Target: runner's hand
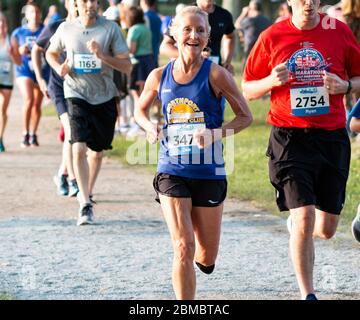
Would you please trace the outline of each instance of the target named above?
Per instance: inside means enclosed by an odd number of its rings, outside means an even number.
[[[19,47],[19,54],[21,55],[25,55],[30,53],[30,50],[27,44],[25,44]]]
[[[158,140],[159,134],[158,130],[157,125],[154,124],[152,129],[150,131],[146,131],[146,137],[149,143],[151,144],[155,144]]]
[[[66,75],[70,72],[70,68],[68,64],[68,59],[66,59],[63,64],[60,65],[56,71],[61,77],[64,77]]]
[[[95,54],[98,58],[102,58],[101,57],[103,53],[100,46],[95,40],[96,39],[91,39],[91,40],[87,42],[87,47],[89,51],[93,54]]]
[[[275,87],[280,86],[286,84],[289,78],[289,71],[287,68],[287,61],[285,62],[280,64],[274,67],[271,73],[272,88],[273,87]]]
[[[343,80],[338,76],[336,74],[325,71],[324,72],[323,78],[324,82],[324,85],[328,92],[333,95],[338,94],[343,94],[347,92],[348,86],[348,82],[344,80]]]
[[[213,131],[210,129],[200,129],[196,131],[195,130],[193,137],[194,141],[198,147],[198,148],[202,149],[212,144],[214,139],[213,138]]]
[[[39,87],[44,96],[49,99],[50,97],[48,92],[47,85],[46,81],[43,79],[39,79],[41,80],[38,80]]]

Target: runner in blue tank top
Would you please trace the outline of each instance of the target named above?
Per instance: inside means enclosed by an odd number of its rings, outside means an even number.
[[[48,48],[50,44],[50,40],[60,25],[65,21],[74,21],[77,16],[77,10],[75,0],[65,0],[65,7],[68,13],[66,20],[60,20],[47,25],[37,39],[32,49],[32,59],[36,78],[43,95],[51,99],[55,105],[56,109],[64,131],[64,139],[62,151],[62,161],[57,174],[53,178],[57,188],[58,195],[73,197],[77,195],[79,191],[73,167],[73,161],[72,150],[70,142],[71,138],[71,131],[68,112],[68,106],[64,94],[63,83],[64,79],[58,75],[54,69],[50,68],[50,75],[48,83],[44,78],[41,66],[41,59]],[[60,56],[60,62],[63,63],[66,59],[66,54],[64,51]]]
[[[17,55],[21,57],[22,64],[16,67],[16,81],[24,101],[23,110],[23,139],[21,145],[23,147],[38,146],[37,131],[41,116],[41,106],[43,95],[37,83],[31,59],[31,50],[36,39],[40,34],[44,26],[41,23],[41,15],[40,8],[34,3],[26,5],[25,16],[28,22],[25,26],[20,27],[14,30],[11,36],[11,41]],[[43,62],[43,70],[44,78],[48,80],[49,74],[49,68],[44,59]]]
[[[206,13],[195,6],[189,6],[180,11],[173,20],[171,32],[177,42],[179,57],[164,67],[155,69],[149,76],[135,111],[136,122],[145,129],[149,143],[155,143],[160,136],[156,127],[149,119],[148,110],[158,95],[162,103],[165,123],[163,129],[164,136],[161,140],[158,170],[153,183],[170,232],[174,250],[173,271],[173,286],[177,299],[194,299],[196,286],[195,273],[193,262],[205,273],[210,274],[214,269],[219,246],[223,203],[226,196],[227,184],[221,142],[222,137],[237,133],[251,124],[252,117],[246,102],[237,87],[230,73],[223,68],[202,57],[202,51],[207,43],[210,30]],[[235,115],[232,121],[223,125],[223,111],[221,105],[222,96],[228,100]]]

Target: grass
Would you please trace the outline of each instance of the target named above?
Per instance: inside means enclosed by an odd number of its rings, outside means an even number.
[[[13,300],[13,297],[8,294],[4,293],[1,293],[0,296],[0,300]]]
[[[235,167],[233,172],[228,175],[229,186],[228,195],[237,199],[250,201],[256,206],[278,215],[286,215],[279,213],[275,203],[275,195],[274,190],[268,179],[268,167],[267,163],[268,159],[265,155],[270,130],[270,126],[265,121],[267,112],[269,108],[269,99],[253,101],[249,103],[254,118],[254,122],[250,127],[236,135],[234,140],[235,144],[235,157],[234,161]],[[347,192],[345,206],[341,216],[342,229],[349,229],[349,225],[355,214],[360,198],[360,185],[358,182],[360,179],[360,149],[354,141],[352,144],[353,154],[351,162],[351,168],[347,188]],[[134,141],[127,140],[122,136],[116,136],[113,145],[114,149],[107,152],[107,155],[119,159],[124,165],[133,166],[127,162],[127,152],[129,147],[134,147]],[[140,167],[147,170],[153,174],[156,170],[156,165],[140,165]],[[230,108],[226,108],[225,119],[230,119],[232,115]],[[143,138],[139,138],[138,144],[145,143]]]
[[[50,103],[51,104],[44,105],[42,109],[42,116],[47,117],[52,117],[57,116],[57,113],[54,105]]]

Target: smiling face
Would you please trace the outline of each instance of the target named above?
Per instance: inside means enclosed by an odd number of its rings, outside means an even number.
[[[184,56],[190,56],[194,57],[199,55],[200,56],[203,50],[206,46],[208,42],[209,34],[209,26],[205,16],[194,12],[185,12],[183,10],[175,20],[175,24],[172,28],[172,33],[177,43],[178,48],[180,53]]]
[[[300,26],[304,25],[305,26],[312,27],[317,24],[318,18],[318,12],[320,4],[320,0],[288,0],[289,7],[290,6],[291,6],[293,15],[293,21],[297,22]]]

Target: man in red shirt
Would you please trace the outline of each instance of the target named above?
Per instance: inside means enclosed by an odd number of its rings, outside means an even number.
[[[346,120],[343,97],[346,93],[360,91],[360,48],[351,31],[345,24],[318,13],[320,0],[287,0],[293,11],[292,17],[275,24],[262,33],[251,52],[246,65],[242,84],[245,97],[249,99],[257,99],[271,92],[271,104],[267,120],[273,127],[271,132],[267,154],[269,158],[269,173],[271,182],[276,190],[278,207],[282,211],[289,210],[290,252],[302,299],[315,300],[313,281],[314,251],[313,236],[328,239],[335,234],[341,212],[345,199],[345,189],[349,171],[350,155],[350,145],[345,126]]]

